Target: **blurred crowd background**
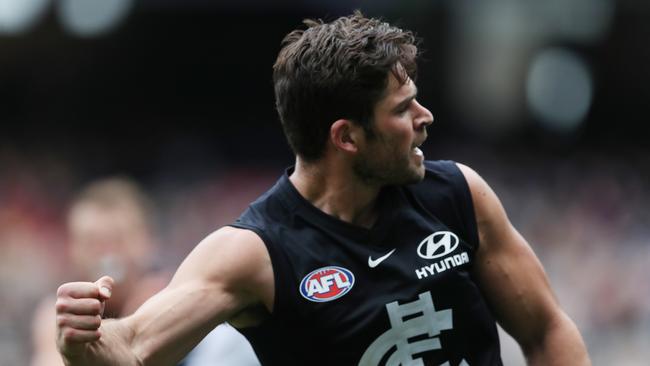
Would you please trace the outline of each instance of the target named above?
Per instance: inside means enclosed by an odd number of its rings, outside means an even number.
[[[423,58],[418,81],[420,102],[431,109],[436,119],[423,150],[428,159],[450,159],[469,164],[485,177],[501,198],[511,218],[543,262],[561,303],[582,331],[595,365],[647,365],[650,354],[650,136],[650,3],[642,0],[428,0],[336,0],[224,1],[192,0],[0,0],[0,366],[27,365],[31,349],[30,331],[35,307],[44,296],[53,294],[60,283],[71,279],[65,218],[70,199],[89,181],[118,174],[136,179],[153,199],[157,234],[161,248],[155,261],[171,271],[203,236],[234,219],[258,195],[266,190],[293,160],[275,114],[270,71],[283,36],[307,17],[331,19],[357,9],[415,31],[422,39]],[[505,337],[504,356],[507,366],[524,364],[517,348]]]

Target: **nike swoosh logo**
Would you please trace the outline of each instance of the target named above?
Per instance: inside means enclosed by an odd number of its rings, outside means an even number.
[[[368,265],[370,268],[374,268],[377,266],[391,255],[392,255],[396,248],[386,254],[378,258],[373,260],[371,256],[368,257]]]

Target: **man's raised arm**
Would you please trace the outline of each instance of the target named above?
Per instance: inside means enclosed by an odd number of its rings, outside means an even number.
[[[264,305],[268,311],[272,310],[274,287],[272,269],[268,253],[260,238],[250,231],[226,227],[210,235],[197,246],[181,265],[168,286],[146,302],[132,315],[122,319],[102,321],[103,303],[110,300],[113,282],[109,277],[103,277],[94,283],[86,282],[66,283],[59,288],[57,295],[57,345],[66,365],[73,366],[80,365],[175,365],[215,326],[253,307]]]

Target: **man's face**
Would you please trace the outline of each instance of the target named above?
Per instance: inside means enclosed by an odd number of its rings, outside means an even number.
[[[370,184],[391,185],[416,183],[423,179],[425,171],[422,151],[418,148],[427,138],[426,127],[433,122],[433,117],[430,111],[416,101],[417,90],[413,82],[409,79],[402,86],[390,72],[385,95],[375,106],[374,113],[373,134],[366,134],[365,142],[360,149],[353,166],[355,172],[360,179]]]
[[[108,209],[91,203],[81,203],[74,207],[69,215],[68,222],[72,258],[75,266],[87,278],[95,280],[101,275],[107,274],[112,276],[118,283],[138,272],[137,268],[148,262],[150,251],[150,239],[142,221],[135,212],[125,207]]]

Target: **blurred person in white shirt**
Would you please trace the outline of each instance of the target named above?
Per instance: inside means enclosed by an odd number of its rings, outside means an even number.
[[[120,284],[110,301],[106,302],[104,317],[119,318],[133,313],[144,301],[163,288],[169,280],[169,275],[156,269],[156,239],[152,224],[151,205],[149,199],[132,180],[116,177],[96,181],[87,186],[71,203],[66,219],[69,241],[70,276],[83,280],[90,280],[102,273],[108,273]],[[209,354],[214,362],[224,365],[259,365],[250,346],[243,336],[230,327],[217,328],[197,350],[196,355],[189,355],[187,366],[206,365],[203,355]],[[31,366],[49,366],[64,365],[56,347],[55,293],[42,300],[35,313],[32,329],[33,347]],[[218,338],[219,347],[214,347],[210,340]],[[239,363],[247,359],[254,360],[247,363]]]

